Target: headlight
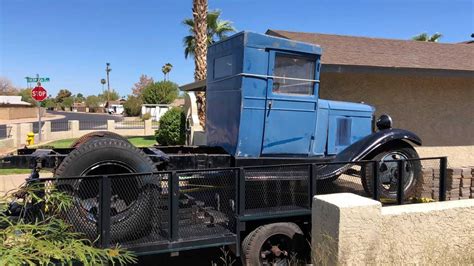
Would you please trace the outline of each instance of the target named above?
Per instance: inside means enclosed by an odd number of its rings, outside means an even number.
[[[376,125],[379,130],[389,129],[392,128],[392,118],[388,115],[384,114],[379,117],[380,118],[376,121]]]

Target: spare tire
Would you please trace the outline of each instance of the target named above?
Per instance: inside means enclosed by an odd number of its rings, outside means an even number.
[[[63,215],[67,222],[71,224],[74,230],[83,233],[92,241],[98,237],[100,186],[101,175],[114,175],[118,174],[151,172],[155,171],[153,163],[145,154],[127,141],[107,138],[101,138],[88,141],[71,152],[62,162],[56,171],[57,181],[57,189],[71,195],[73,199],[73,204]],[[110,239],[112,243],[140,238],[146,235],[150,224],[151,207],[153,195],[159,193],[159,180],[151,175],[137,175],[131,176],[124,175],[117,177],[111,177]],[[68,179],[64,177],[82,176],[85,178],[75,179]]]
[[[70,146],[72,148],[77,148],[81,145],[91,140],[99,138],[107,138],[121,140],[125,141],[129,141],[124,137],[116,133],[115,133],[108,131],[95,131],[90,133],[89,133],[82,136],[74,141]]]

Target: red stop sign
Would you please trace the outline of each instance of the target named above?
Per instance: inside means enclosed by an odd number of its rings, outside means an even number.
[[[39,86],[38,86],[33,89],[32,90],[32,98],[39,102],[45,100],[47,97],[47,92],[43,87]]]

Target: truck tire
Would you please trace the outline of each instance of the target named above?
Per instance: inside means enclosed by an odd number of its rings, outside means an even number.
[[[81,145],[91,140],[99,138],[107,138],[114,139],[123,140],[128,142],[128,140],[124,137],[116,133],[115,133],[108,131],[96,131],[84,135],[74,141],[70,146],[72,148],[77,148]]]
[[[289,265],[290,260],[293,252],[293,244],[296,234],[303,235],[302,231],[295,223],[274,223],[272,224],[263,225],[258,227],[245,238],[242,243],[242,257],[243,265],[249,265],[253,266],[262,265]],[[274,249],[272,252],[272,246]]]
[[[378,171],[379,185],[379,196],[382,198],[397,199],[398,173],[398,166],[396,162],[383,162],[386,160],[411,159],[418,159],[419,157],[417,153],[413,147],[405,143],[400,143],[385,148],[376,153],[368,158],[366,159],[379,161]],[[404,199],[407,199],[415,195],[417,185],[422,175],[420,160],[415,160],[413,161],[406,161],[404,185]],[[369,196],[373,195],[373,164],[368,164],[364,167],[362,167],[362,184],[364,189]]]
[[[64,217],[73,227],[77,231],[83,233],[91,240],[95,240],[98,236],[99,178],[91,176],[97,175],[154,172],[153,162],[141,151],[127,141],[108,138],[100,138],[88,141],[73,151],[65,158],[56,171],[57,183],[57,189],[71,195],[73,199],[73,205],[64,213]],[[159,181],[151,175],[141,175],[134,177],[127,176],[121,177],[114,177],[110,179],[111,185],[110,234],[111,243],[144,237],[150,226],[152,199],[158,193]],[[64,177],[84,176],[80,179],[68,179]]]

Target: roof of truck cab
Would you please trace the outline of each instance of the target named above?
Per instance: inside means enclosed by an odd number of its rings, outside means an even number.
[[[244,46],[247,47],[259,48],[281,50],[286,50],[290,51],[307,53],[320,55],[323,52],[320,46],[316,44],[298,41],[299,40],[291,40],[287,38],[283,38],[279,36],[274,36],[266,34],[262,34],[249,31],[242,31],[235,34],[213,44],[208,47],[210,48],[219,45],[233,38],[238,38],[244,35]]]
[[[474,45],[463,43],[445,43],[423,42],[418,41],[362,37],[327,34],[285,31],[269,29],[266,34],[303,42],[318,44],[323,48],[324,52],[322,56],[322,64],[327,65],[365,67],[392,68],[420,69],[470,72],[474,71]]]

